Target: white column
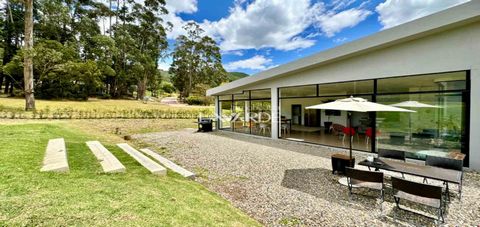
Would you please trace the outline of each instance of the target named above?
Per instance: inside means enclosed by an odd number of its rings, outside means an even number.
[[[221,119],[220,112],[219,100],[219,96],[215,96],[215,102],[214,100],[215,104],[214,113],[216,123],[215,121],[215,129],[217,129],[217,131],[220,127],[220,123]]]
[[[278,110],[279,112],[278,105],[278,91],[277,87],[272,87],[271,90],[271,134],[271,138],[276,139],[278,139],[279,121]]]
[[[476,170],[480,170],[480,109],[480,69],[471,69],[471,83],[470,106],[470,147],[469,151],[470,155],[469,160],[469,168]]]

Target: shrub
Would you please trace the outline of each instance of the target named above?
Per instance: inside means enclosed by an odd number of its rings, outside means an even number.
[[[212,99],[208,97],[192,96],[190,96],[185,99],[187,100],[185,100],[188,105],[206,105],[204,106],[211,105],[213,103]]]
[[[172,83],[168,82],[162,82],[161,86],[161,90],[165,93],[172,94],[170,93],[174,93],[176,89],[175,88]]]

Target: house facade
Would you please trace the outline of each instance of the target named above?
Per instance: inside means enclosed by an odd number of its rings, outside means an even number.
[[[344,148],[348,148],[348,142],[343,137],[347,125],[347,113],[340,111],[310,110],[305,107],[352,96],[387,105],[396,105],[400,103],[411,103],[406,108],[416,111],[415,113],[353,113],[351,126],[354,131],[353,148],[364,152],[376,152],[380,149],[393,149],[406,151],[410,158],[423,160],[427,155],[448,156],[460,153],[466,154],[465,165],[480,171],[480,1],[475,0],[375,34],[263,72],[208,90],[207,95],[216,97],[217,129],[268,137]]]

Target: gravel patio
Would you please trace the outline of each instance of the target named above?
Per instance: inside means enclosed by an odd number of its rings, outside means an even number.
[[[375,197],[377,192],[373,192],[361,190],[349,200],[347,188],[337,183],[340,176],[331,174],[330,154],[339,151],[321,146],[301,144],[295,142],[267,139],[218,131],[211,133],[196,133],[192,128],[186,130],[135,135],[133,138],[157,148],[164,148],[167,156],[199,175],[197,180],[213,191],[218,193],[251,216],[268,226],[294,226],[299,225],[314,226],[325,225],[329,226],[376,225],[399,225],[403,226],[422,225],[435,225],[431,219],[405,211],[396,211],[391,193],[388,189],[382,212],[378,201]],[[480,224],[480,174],[467,172],[465,176],[462,201],[454,196],[447,209],[446,226],[475,226]],[[432,211],[409,205],[415,209],[420,209],[433,216]],[[355,154],[357,161],[362,159],[363,154]],[[421,182],[421,178],[406,177]],[[456,191],[456,186],[452,186],[452,191]]]

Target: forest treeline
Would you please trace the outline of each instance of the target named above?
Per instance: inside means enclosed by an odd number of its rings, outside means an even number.
[[[0,10],[0,87],[4,93],[16,96],[24,96],[24,67],[26,58],[31,58],[33,65],[33,79],[35,97],[47,99],[80,99],[85,100],[93,96],[105,98],[133,97],[142,100],[149,90],[154,97],[163,87],[172,91],[172,84],[183,99],[196,92],[200,94],[206,89],[220,84],[228,79],[227,74],[223,68],[220,50],[213,38],[204,35],[202,30],[196,23],[190,23],[184,26],[185,34],[178,37],[173,44],[169,45],[166,34],[173,24],[163,20],[168,12],[164,0],[146,0],[141,3],[133,0],[33,0],[33,48],[25,49],[25,0],[7,0]],[[157,65],[168,57],[174,60],[169,71],[171,84],[162,82],[162,72]]]

